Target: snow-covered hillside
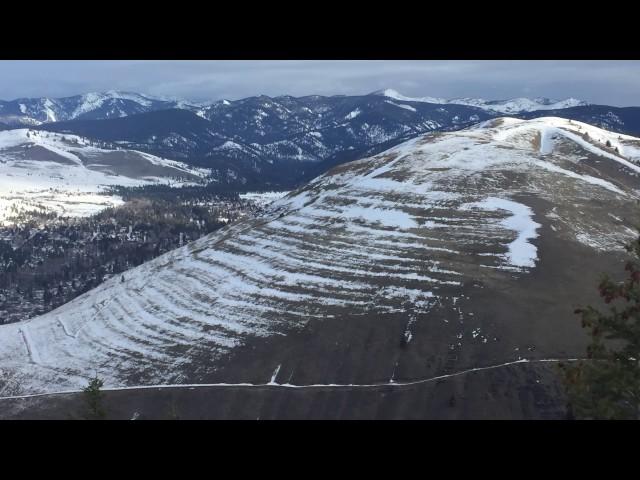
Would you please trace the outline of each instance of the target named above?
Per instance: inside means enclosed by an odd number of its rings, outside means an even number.
[[[620,253],[619,242],[632,238],[639,184],[640,140],[557,118],[543,118],[527,121],[501,117],[462,131],[423,135],[372,157],[342,165],[272,204],[262,218],[244,220],[110,280],[59,309],[22,323],[0,326],[0,392],[33,393],[81,388],[97,370],[108,387],[213,381],[230,383],[351,384],[391,383],[523,359],[563,358],[577,354],[580,328],[572,315],[572,303],[585,301],[601,263]],[[262,352],[256,361],[253,348]]]
[[[546,98],[540,98],[532,99],[523,97],[506,100],[489,100],[474,98],[462,98],[446,99],[434,97],[416,97],[418,98],[407,97],[392,89],[387,89],[376,93],[384,96],[401,101],[430,103],[439,104],[450,104],[463,105],[480,108],[487,111],[505,114],[512,114],[542,110],[554,110],[588,105],[588,103],[574,98],[570,98],[563,100],[554,100]]]
[[[119,197],[105,194],[105,188],[113,185],[136,186],[157,183],[189,184],[196,181],[208,172],[203,169],[198,169],[170,160],[162,159],[146,153],[129,150],[109,150],[92,146],[88,140],[76,136],[20,129],[0,132],[0,222],[5,222],[22,211],[52,211],[64,216],[89,215],[107,207],[122,203]]]

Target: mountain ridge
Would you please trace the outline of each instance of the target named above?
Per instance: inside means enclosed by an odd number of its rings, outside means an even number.
[[[186,109],[204,117],[211,108],[254,99],[285,100],[290,99],[298,100],[318,98],[333,99],[348,97],[344,95],[325,96],[311,95],[296,97],[285,95],[272,97],[261,95],[231,101],[223,99],[197,102],[184,99],[125,91],[109,90],[102,92],[92,92],[66,97],[27,97],[10,100],[0,100],[0,121],[5,119],[17,126],[38,124],[79,119],[96,119],[115,118],[133,114],[165,109],[176,108]],[[434,97],[413,98],[404,96],[392,89],[382,89],[363,96],[385,96],[396,100],[440,104],[456,104],[476,107],[500,113],[519,113],[541,109],[555,109],[589,104],[586,102],[572,98],[561,101],[556,101],[545,98],[520,98],[508,100],[489,100],[474,98],[460,98],[446,99]]]
[[[173,100],[132,92],[110,90],[105,92],[92,92],[68,97],[54,98],[47,97],[21,98],[9,101],[0,100],[0,121],[18,126],[32,126],[52,122],[79,119],[98,119],[115,118],[140,113],[176,107],[183,108],[198,112],[202,106],[197,103],[190,103],[183,100]]]

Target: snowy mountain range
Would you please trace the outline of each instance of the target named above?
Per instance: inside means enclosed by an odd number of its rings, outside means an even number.
[[[209,120],[219,108],[229,106],[233,103],[226,100],[203,102],[194,102],[177,99],[172,99],[144,94],[111,90],[106,92],[95,92],[63,98],[23,98],[10,101],[0,101],[0,122],[16,125],[36,125],[47,123],[80,119],[97,119],[118,118],[130,115],[174,108],[189,110]],[[488,100],[473,98],[446,99],[431,97],[409,98],[390,88],[372,93],[373,96],[382,96],[403,102],[412,102],[471,106],[492,112],[512,114],[540,110],[554,110],[571,107],[589,105],[586,102],[572,98],[560,101],[543,98],[519,98],[507,100]],[[285,96],[272,99],[276,101],[294,98]],[[333,98],[331,97],[311,97],[315,98]]]
[[[221,102],[208,106],[201,116],[187,109],[169,109],[103,120],[78,120],[41,124],[38,129],[85,136],[214,170],[214,177],[223,183],[234,183],[240,186],[252,184],[259,186],[270,185],[286,188],[302,180],[309,179],[326,170],[326,166],[362,157],[371,148],[385,148],[388,142],[396,142],[427,131],[457,129],[492,117],[481,109],[457,105],[444,106],[423,103],[403,104],[378,96],[346,97],[271,97],[259,96],[231,102]]]
[[[599,273],[623,258],[620,243],[633,237],[640,183],[640,139],[553,116],[528,120],[509,118],[490,119],[459,131],[426,133],[370,157],[340,165],[272,204],[262,218],[246,219],[145,264],[107,282],[54,311],[25,322],[0,326],[0,390],[3,396],[81,389],[97,370],[108,388],[166,385],[156,389],[133,389],[129,395],[149,395],[134,408],[167,408],[158,400],[169,386],[194,402],[208,391],[189,384],[209,384],[210,415],[229,418],[562,418],[556,362],[582,355],[587,340],[573,313],[574,305],[588,303],[594,296]],[[132,400],[125,389],[118,398]]]
[[[489,101],[477,99],[410,98],[388,89],[361,96],[251,97],[239,100],[198,103],[116,91],[89,94],[59,99],[40,98],[0,102],[0,122],[31,126],[40,130],[87,137],[94,140],[210,169],[214,180],[235,188],[290,189],[341,163],[372,155],[417,135],[432,131],[453,131],[506,113],[521,118],[532,118],[551,115],[574,119],[620,133],[640,135],[640,107],[622,108],[587,104],[579,100],[515,99],[504,101]]]

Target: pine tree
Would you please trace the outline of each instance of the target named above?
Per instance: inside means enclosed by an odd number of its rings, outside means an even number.
[[[88,386],[83,389],[84,397],[87,405],[88,411],[87,419],[94,420],[104,419],[106,415],[102,404],[103,396],[101,389],[104,384],[103,380],[99,379],[96,372],[95,377],[89,381]]]
[[[591,338],[587,351],[588,360],[561,365],[569,399],[570,413],[577,418],[590,419],[640,419],[640,237],[626,248],[633,255],[624,268],[629,275],[625,281],[615,282],[605,275],[599,286],[600,294],[606,304],[616,303],[608,313],[603,313],[590,306],[578,309],[574,312],[581,315],[583,328],[587,329]]]
[[[43,291],[43,303],[46,305],[50,303],[51,299],[51,293],[46,285]]]

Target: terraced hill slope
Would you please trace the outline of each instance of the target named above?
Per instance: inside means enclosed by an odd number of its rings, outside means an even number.
[[[620,243],[633,237],[639,196],[640,140],[554,117],[525,121],[502,117],[459,132],[424,135],[373,157],[339,166],[274,204],[262,218],[243,221],[127,272],[49,314],[25,322],[0,327],[0,386],[3,396],[80,389],[97,370],[107,387],[207,383],[221,387],[209,409],[224,418],[251,418],[257,414],[272,418],[550,417],[562,416],[561,393],[549,363],[582,355],[586,342],[572,308],[597,299],[596,284],[600,271],[616,271],[625,254]]]

